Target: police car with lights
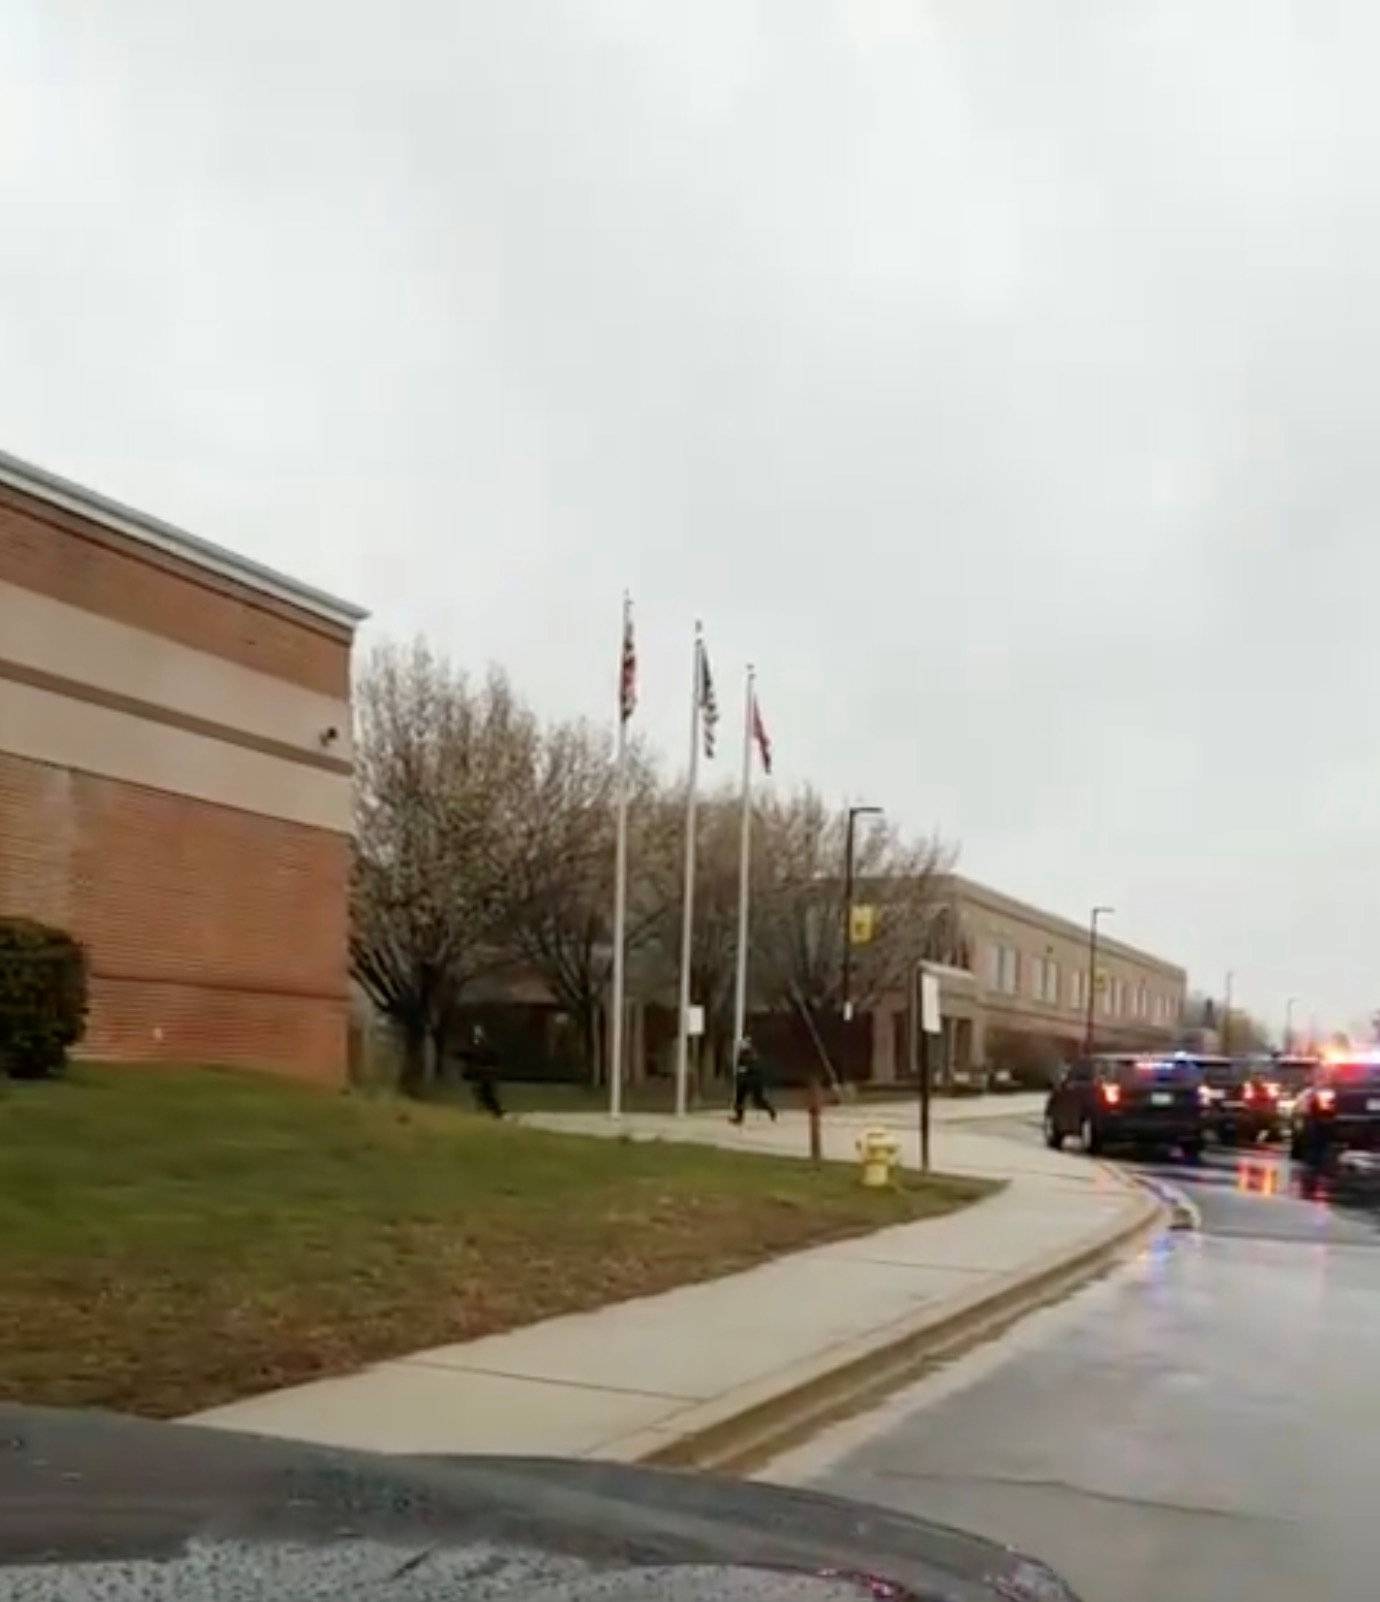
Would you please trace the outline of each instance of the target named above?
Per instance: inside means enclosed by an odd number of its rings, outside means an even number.
[[[1277,1139],[1283,1133],[1279,1105],[1282,1087],[1269,1070],[1268,1058],[1263,1066],[1259,1060],[1199,1055],[1194,1058],[1198,1062],[1207,1091],[1205,1123],[1222,1145],[1254,1144],[1263,1139]]]
[[[1337,1053],[1323,1058],[1309,1085],[1300,1093],[1292,1109],[1290,1121],[1290,1154],[1295,1160],[1319,1168],[1340,1151],[1380,1151],[1380,1052]]]
[[[1259,1071],[1268,1084],[1273,1085],[1281,1135],[1287,1135],[1291,1127],[1293,1110],[1299,1098],[1309,1086],[1316,1074],[1319,1064],[1318,1057],[1307,1055],[1278,1055],[1261,1063]]]
[[[1049,1095],[1043,1127],[1047,1144],[1057,1151],[1070,1136],[1078,1138],[1085,1152],[1094,1153],[1116,1146],[1150,1149],[1177,1147],[1188,1161],[1196,1161],[1202,1151],[1206,1092],[1196,1060],[1185,1054],[1158,1057],[1117,1055],[1096,1057],[1076,1063]]]

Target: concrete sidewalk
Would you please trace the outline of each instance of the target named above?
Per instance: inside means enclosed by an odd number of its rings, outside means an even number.
[[[991,1093],[986,1095],[935,1098],[932,1104],[932,1121],[945,1123],[1002,1120],[1038,1121],[1042,1116],[1048,1096],[1047,1092],[1014,1091],[1007,1093]],[[911,1097],[908,1104],[914,1107],[915,1099]]]
[[[936,1172],[1003,1179],[1037,1179],[1084,1189],[1098,1170],[1065,1154],[1051,1152],[1033,1140],[1010,1140],[983,1127],[995,1119],[1030,1123],[1042,1114],[1045,1097],[1015,1095],[1000,1099],[1000,1112],[985,1105],[998,1098],[935,1101],[932,1111],[931,1164]],[[751,1112],[742,1126],[732,1125],[722,1110],[693,1114],[678,1120],[664,1114],[627,1113],[616,1124],[604,1113],[534,1113],[522,1115],[523,1124],[551,1131],[647,1140],[666,1139],[776,1155],[808,1157],[808,1125],[804,1112],[785,1111],[774,1124],[763,1114]],[[857,1161],[857,1141],[866,1129],[885,1128],[898,1139],[903,1167],[919,1167],[919,1115],[915,1100],[848,1104],[827,1107],[822,1116],[823,1152],[829,1160]]]
[[[392,1452],[550,1454],[635,1460],[668,1455],[679,1441],[692,1439],[911,1340],[952,1315],[1010,1294],[1026,1280],[1132,1234],[1152,1221],[1155,1207],[1103,1165],[945,1123],[935,1130],[936,1168],[1007,1179],[1003,1192],[962,1211],[791,1255],[741,1273],[462,1344],[418,1352],[339,1379],[324,1380],[213,1409],[194,1420],[219,1427]],[[690,1138],[747,1150],[804,1153],[804,1115],[788,1113],[777,1123],[734,1128],[720,1114],[677,1121],[653,1115],[630,1116],[619,1123],[581,1115],[532,1116],[543,1127],[641,1139]],[[868,1107],[826,1120],[829,1154],[848,1158],[861,1127],[893,1120],[900,1139],[902,1110]]]

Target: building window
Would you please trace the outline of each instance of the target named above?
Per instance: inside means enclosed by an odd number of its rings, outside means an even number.
[[[1076,1011],[1083,1011],[1086,1005],[1085,986],[1085,974],[1081,968],[1074,968],[1069,975],[1069,1007]]]
[[[1031,979],[1030,992],[1033,999],[1048,1003],[1057,1004],[1059,989],[1059,968],[1052,958],[1045,957],[1036,957],[1031,960]]]
[[[1148,990],[1146,983],[1142,982],[1138,985],[1136,1005],[1136,1017],[1144,1020],[1149,1017]]]
[[[1118,978],[1115,982],[1113,1015],[1123,1018],[1126,1014],[1126,985],[1124,980]]]
[[[998,992],[1010,995],[1019,994],[1019,953],[1015,947],[1000,943],[993,946],[992,984]]]

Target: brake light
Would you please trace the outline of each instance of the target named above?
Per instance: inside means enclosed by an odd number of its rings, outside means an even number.
[[[1243,1085],[1243,1099],[1246,1101],[1251,1101],[1255,1098],[1256,1092],[1254,1084],[1248,1081]]]
[[[1200,1106],[1205,1107],[1209,1107],[1212,1102],[1212,1095],[1210,1090],[1207,1086],[1201,1085],[1198,1088],[1198,1098]]]
[[[1274,1100],[1278,1100],[1281,1093],[1281,1088],[1279,1084],[1272,1082],[1267,1082],[1265,1086],[1265,1090],[1269,1099]]]
[[[1328,1112],[1335,1110],[1336,1096],[1335,1090],[1329,1087],[1323,1087],[1316,1090],[1316,1103],[1319,1111]]]
[[[1100,1086],[1100,1093],[1103,1100],[1108,1106],[1117,1106],[1121,1099],[1121,1087],[1113,1083],[1105,1083]]]

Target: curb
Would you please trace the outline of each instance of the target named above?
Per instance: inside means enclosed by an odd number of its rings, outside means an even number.
[[[1058,1250],[988,1286],[841,1345],[691,1409],[666,1426],[645,1430],[606,1445],[600,1457],[637,1464],[744,1472],[783,1451],[841,1415],[852,1412],[918,1376],[925,1367],[999,1333],[1037,1307],[1061,1298],[1108,1267],[1118,1256],[1166,1221],[1164,1204],[1118,1175],[1130,1205],[1126,1213],[1075,1248]]]
[[[1154,1196],[1167,1211],[1169,1219],[1168,1228],[1177,1231],[1200,1231],[1202,1226],[1201,1210],[1182,1189],[1155,1176],[1136,1174],[1133,1179],[1142,1189]]]

